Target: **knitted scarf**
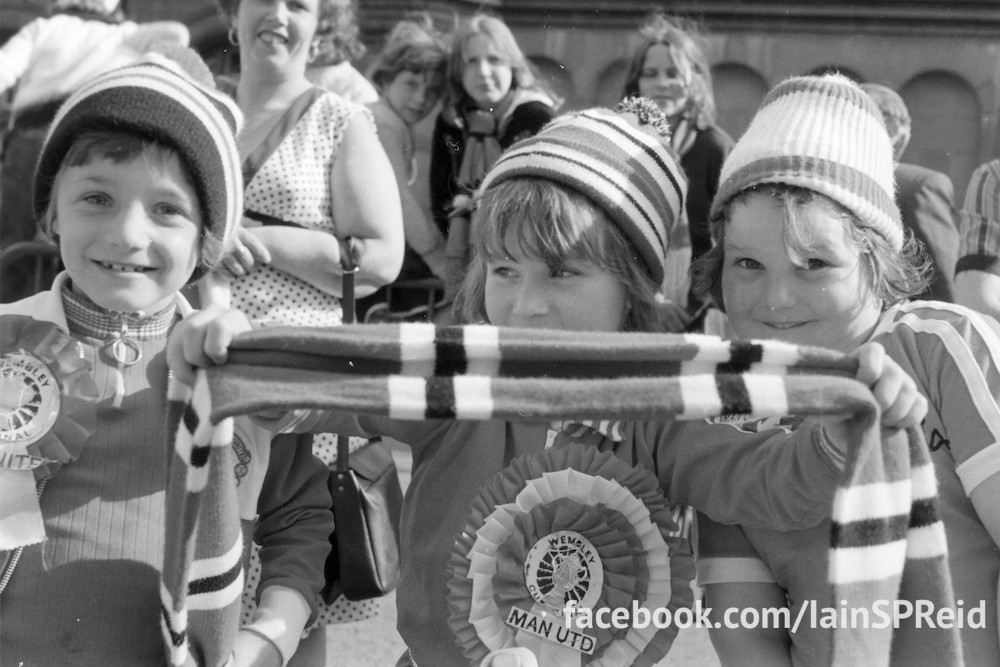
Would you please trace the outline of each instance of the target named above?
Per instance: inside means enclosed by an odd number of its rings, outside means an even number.
[[[943,528],[937,516],[936,491],[926,446],[919,431],[883,435],[878,427],[880,413],[868,389],[853,379],[854,363],[837,353],[776,342],[733,342],[697,335],[579,333],[472,326],[440,328],[425,324],[348,325],[332,329],[268,328],[242,335],[230,346],[229,363],[201,373],[197,390],[173,393],[176,431],[168,510],[170,545],[164,564],[164,597],[173,631],[168,635],[173,663],[224,664],[236,630],[239,594],[228,593],[239,523],[231,488],[234,484],[228,460],[229,417],[274,409],[319,408],[387,415],[394,418],[517,419],[526,411],[535,419],[695,419],[730,414],[764,416],[852,414],[846,463],[832,504],[833,524],[829,562],[833,598],[849,609],[871,609],[878,600],[927,600],[936,608],[953,605]],[[906,645],[940,647],[933,664],[961,664],[957,630],[904,625],[861,631],[839,626],[832,632],[835,664],[902,664]]]

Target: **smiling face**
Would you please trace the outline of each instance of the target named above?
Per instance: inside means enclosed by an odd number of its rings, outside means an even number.
[[[685,63],[675,58],[669,46],[664,44],[653,44],[646,52],[638,83],[639,94],[654,101],[664,114],[669,118],[674,118],[684,111],[690,99],[689,87],[690,73]]]
[[[789,251],[786,239],[786,207],[776,198],[762,193],[751,193],[732,205],[725,231],[721,286],[726,311],[737,334],[744,339],[775,339],[802,345],[816,345],[849,353],[869,338],[880,316],[881,304],[873,293],[869,271],[857,247],[848,234],[845,221],[829,203],[816,199],[797,207],[796,214],[808,236],[808,246]]]
[[[438,72],[416,72],[404,70],[397,74],[389,84],[384,87],[383,94],[389,104],[409,126],[415,125],[429,114],[440,97],[443,83],[443,76]]]
[[[310,49],[316,35],[320,14],[320,0],[240,0],[234,20],[237,30],[241,61],[250,66],[262,66],[286,75],[292,73],[304,75],[310,56]]]
[[[482,33],[476,33],[465,43],[462,54],[463,58],[462,84],[464,89],[480,109],[488,110],[496,107],[510,92],[513,80],[513,70],[510,63],[503,55],[490,37]]]
[[[56,179],[54,230],[58,234],[62,260],[72,280],[74,291],[84,295],[103,308],[119,312],[156,312],[167,306],[190,278],[199,260],[202,221],[198,197],[187,171],[174,151],[151,147],[135,159],[119,161],[97,156],[84,164],[65,168]]]

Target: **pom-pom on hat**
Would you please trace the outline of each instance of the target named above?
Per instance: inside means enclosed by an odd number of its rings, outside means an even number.
[[[884,237],[893,248],[902,248],[903,230],[900,213],[894,198],[895,190],[893,150],[879,107],[857,84],[840,75],[794,77],[782,82],[769,92],[743,136],[738,141],[722,166],[719,187],[712,205],[711,216],[715,217],[731,198],[750,187],[767,183],[779,183],[803,187],[826,195],[852,212],[864,227],[869,227]]]
[[[589,198],[618,226],[635,247],[647,271],[656,284],[663,282],[665,258],[671,231],[684,215],[686,180],[675,153],[669,146],[669,129],[661,113],[647,100],[632,98],[613,110],[598,108],[562,115],[553,120],[534,136],[519,142],[505,152],[485,177],[478,191],[483,192],[504,181],[520,177],[544,178],[565,186]]]
[[[230,236],[241,218],[243,209],[241,163],[235,139],[242,122],[242,115],[235,103],[216,89],[207,68],[194,51],[177,49],[176,53],[151,52],[135,63],[94,77],[71,96],[61,107],[52,123],[40,156],[34,179],[34,211],[40,220],[50,204],[54,182],[66,155],[76,138],[83,132],[106,131],[133,134],[168,147],[177,152],[190,173],[199,198],[203,223],[201,260],[191,279],[197,279],[213,268],[221,258]]]

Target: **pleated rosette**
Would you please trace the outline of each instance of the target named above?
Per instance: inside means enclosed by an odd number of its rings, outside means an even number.
[[[99,395],[88,364],[81,356],[78,342],[52,323],[20,315],[0,315],[0,469],[34,470],[35,479],[44,479],[53,473],[56,466],[75,459],[95,427],[96,411],[92,408]]]
[[[1,315],[0,320],[0,550],[11,550],[40,542],[46,538],[36,487],[37,482],[51,477],[59,466],[77,458],[95,426],[98,392],[88,364],[81,355],[78,342],[51,323],[20,315]]]
[[[666,655],[677,633],[673,624],[659,629],[652,623],[635,622],[633,610],[674,610],[692,605],[690,583],[694,572],[688,557],[672,560],[673,553],[690,554],[686,544],[668,534],[676,528],[656,478],[647,470],[631,466],[608,452],[573,443],[516,459],[480,490],[453,548],[449,564],[449,623],[470,664],[476,664],[491,651],[518,646],[532,647],[542,665],[652,665]],[[567,621],[564,609],[570,603],[594,615],[601,609],[627,610],[628,616],[614,628],[579,627],[580,611],[570,614],[576,621]]]

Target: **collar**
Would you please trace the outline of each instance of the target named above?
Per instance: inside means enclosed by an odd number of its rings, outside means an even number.
[[[175,301],[157,313],[150,315],[139,313],[132,314],[109,311],[99,306],[86,296],[72,292],[70,281],[65,281],[60,292],[69,329],[72,333],[103,340],[119,337],[126,329],[130,338],[137,340],[148,340],[166,337],[174,321],[178,309]]]

